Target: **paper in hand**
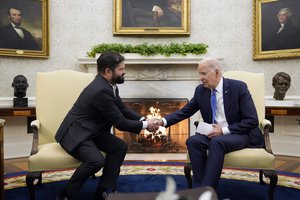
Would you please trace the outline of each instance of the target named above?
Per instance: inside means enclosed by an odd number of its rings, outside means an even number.
[[[204,135],[207,135],[212,132],[213,128],[212,124],[210,124],[203,122],[199,122],[198,126],[197,127],[196,132]]]

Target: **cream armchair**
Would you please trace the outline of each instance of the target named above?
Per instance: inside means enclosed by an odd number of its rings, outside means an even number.
[[[57,130],[65,116],[72,106],[83,89],[94,79],[95,75],[86,73],[67,70],[57,70],[59,71],[37,73],[36,80],[36,113],[37,119],[30,124],[33,128],[33,140],[31,153],[28,162],[28,173],[26,177],[26,184],[29,190],[31,200],[35,199],[34,181],[38,180],[37,185],[42,184],[42,172],[52,170],[71,168],[79,166],[80,162],[72,157],[64,151],[54,138]]]
[[[226,154],[223,167],[236,168],[255,169],[259,170],[259,179],[261,184],[264,184],[264,177],[269,178],[270,181],[269,186],[269,199],[273,199],[274,191],[277,184],[278,176],[275,170],[275,158],[272,152],[269,136],[269,131],[271,127],[270,121],[264,119],[265,115],[265,111],[264,96],[265,98],[264,90],[265,86],[264,81],[264,74],[258,73],[253,73],[242,71],[230,71],[224,73],[224,77],[234,79],[241,80],[246,83],[254,101],[257,111],[261,130],[264,135],[265,143],[265,148],[247,148]],[[190,161],[188,157],[187,162],[184,168],[184,172],[188,183],[188,187],[191,188],[192,186],[191,169]]]

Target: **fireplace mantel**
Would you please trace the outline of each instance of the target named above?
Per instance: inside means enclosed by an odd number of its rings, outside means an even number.
[[[166,56],[161,55],[147,56],[142,56],[138,54],[124,54],[124,55],[126,59],[126,64],[197,64],[204,57],[199,55],[189,54],[185,56],[181,55],[172,55],[168,57]],[[99,55],[97,55],[96,58],[78,58],[80,64],[82,64],[86,66],[89,65],[96,64],[96,60]],[[221,57],[220,60],[222,60]]]
[[[180,55],[172,55],[168,57],[162,55],[148,56],[142,56],[138,54],[124,54],[125,58],[126,68],[127,73],[126,76],[126,80],[198,80],[198,76],[196,72],[196,68],[198,63],[203,59],[203,56],[190,54],[186,56]],[[96,61],[98,56],[95,58],[78,58],[79,63],[83,65],[87,68],[87,72],[92,73],[96,73]],[[223,60],[223,58],[218,58],[219,60]]]

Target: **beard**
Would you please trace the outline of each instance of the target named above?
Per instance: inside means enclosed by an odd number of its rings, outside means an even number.
[[[125,79],[124,76],[125,74],[120,75],[122,76],[117,76],[114,72],[112,76],[112,81],[116,84],[120,84],[124,83]]]

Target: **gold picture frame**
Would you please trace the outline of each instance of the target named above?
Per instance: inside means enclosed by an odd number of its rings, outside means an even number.
[[[138,35],[142,34],[147,35],[190,35],[190,0],[149,0],[145,1],[137,0],[114,0],[113,11],[113,35]]]
[[[39,58],[49,58],[49,4],[48,0],[0,0],[0,56],[30,57]]]
[[[297,14],[293,15],[293,13],[300,13],[300,0],[253,0],[253,60],[272,59],[289,58],[300,57],[300,16]],[[279,25],[284,23],[286,23],[280,31],[281,26]]]

